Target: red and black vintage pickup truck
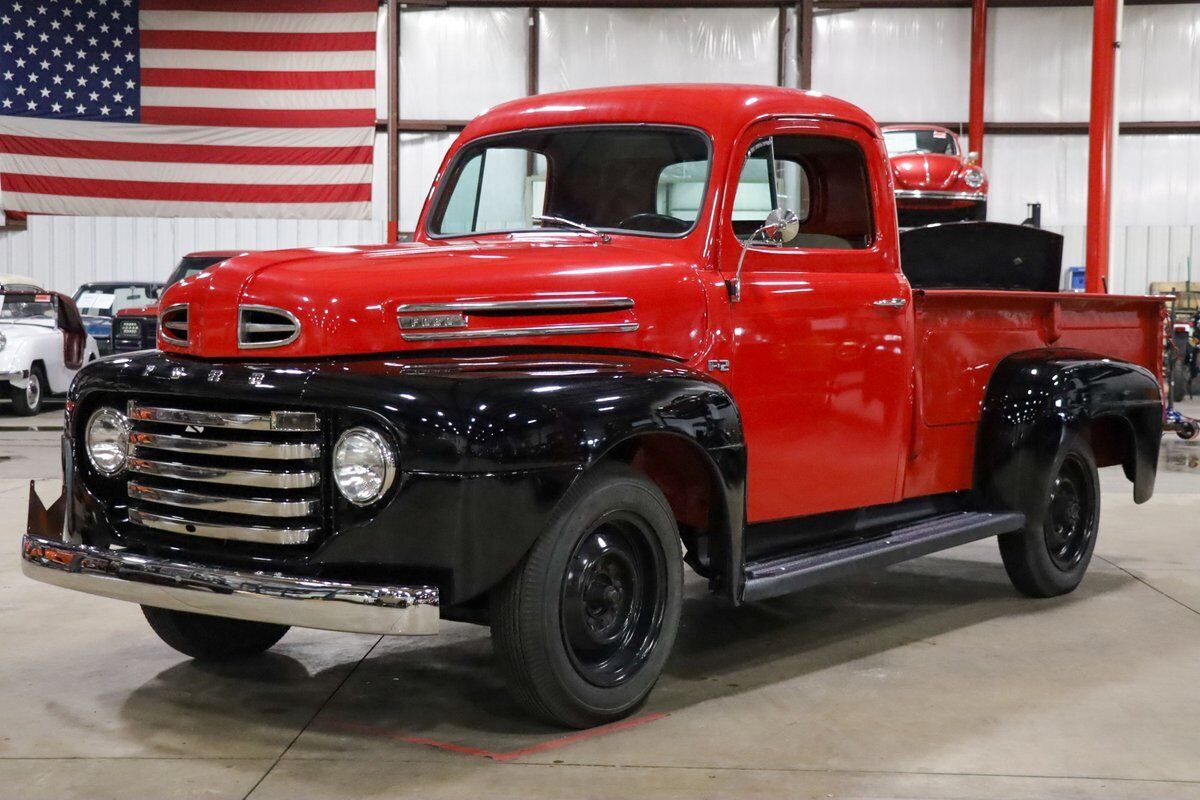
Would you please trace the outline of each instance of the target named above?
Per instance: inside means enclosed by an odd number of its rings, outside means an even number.
[[[963,222],[899,235],[888,155],[878,125],[860,109],[829,97],[778,88],[682,85],[580,91],[508,102],[472,121],[447,154],[410,244],[244,254],[174,285],[162,298],[158,349],[89,364],[74,382],[67,413],[64,498],[47,510],[31,495],[31,527],[23,542],[23,571],[33,579],[141,604],[152,628],[170,645],[195,658],[235,657],[268,649],[292,626],[384,634],[435,634],[441,618],[490,624],[499,661],[521,706],[566,726],[589,726],[625,716],[649,695],[679,628],[684,564],[735,606],[987,537],[995,537],[1015,588],[1037,598],[1069,593],[1080,583],[1097,542],[1100,466],[1122,465],[1138,502],[1151,498],[1163,422],[1164,303],[1160,298],[1059,294],[1056,236],[1017,226]]]

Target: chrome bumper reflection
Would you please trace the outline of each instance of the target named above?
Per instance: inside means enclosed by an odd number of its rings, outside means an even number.
[[[931,190],[908,190],[898,189],[894,192],[896,199],[915,199],[962,201],[984,202],[987,198],[986,193],[978,192],[966,192]]]
[[[232,571],[223,568],[178,562],[53,540],[28,533],[22,539],[22,571],[28,578],[70,589],[156,607],[201,614],[327,630],[375,634],[412,635],[436,634],[439,626],[439,592],[436,587],[351,584],[287,576]]]

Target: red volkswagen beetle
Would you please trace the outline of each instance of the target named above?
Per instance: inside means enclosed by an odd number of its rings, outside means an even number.
[[[907,227],[940,222],[964,220],[984,220],[986,216],[988,181],[975,153],[963,153],[958,137],[949,129],[931,125],[884,126],[883,132],[893,171],[896,201],[901,225]]]

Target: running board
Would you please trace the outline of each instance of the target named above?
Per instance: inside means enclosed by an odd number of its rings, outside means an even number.
[[[978,540],[1018,530],[1025,524],[1025,516],[1019,513],[956,512],[936,516],[898,527],[882,535],[848,544],[783,555],[748,563],[745,567],[743,601],[753,601],[786,594],[863,571],[887,566]]]

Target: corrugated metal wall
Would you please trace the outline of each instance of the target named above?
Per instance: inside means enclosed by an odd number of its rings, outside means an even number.
[[[542,91],[601,84],[674,80],[774,83],[777,67],[778,12],[761,9],[545,9],[540,12]],[[384,230],[384,140],[378,137],[375,176],[375,219],[366,223],[33,218],[27,232],[0,232],[0,271],[24,272],[66,292],[88,279],[162,277],[182,252],[208,248],[258,248],[381,241]],[[814,35],[814,88],[857,102],[881,120],[934,121],[966,119],[970,14],[966,9],[861,9],[817,14]],[[454,8],[406,11],[401,37],[403,117],[441,119],[467,118],[524,92],[527,9]],[[1189,255],[1200,278],[1200,136],[1121,136],[1118,145],[1113,290],[1144,291],[1150,280],[1184,279]],[[997,121],[1081,121],[1087,118],[1090,8],[1002,8],[989,13],[988,118]],[[1120,108],[1124,120],[1200,119],[1200,4],[1127,7],[1125,15],[1120,77]],[[1065,265],[1082,264],[1086,192],[1086,137],[990,136],[985,144],[992,187],[989,215],[996,220],[1021,221],[1027,202],[1042,202],[1044,224],[1067,235]],[[401,229],[413,228],[431,179],[454,134],[405,134],[401,144]],[[790,80],[795,80],[794,46],[789,42],[785,67]]]

